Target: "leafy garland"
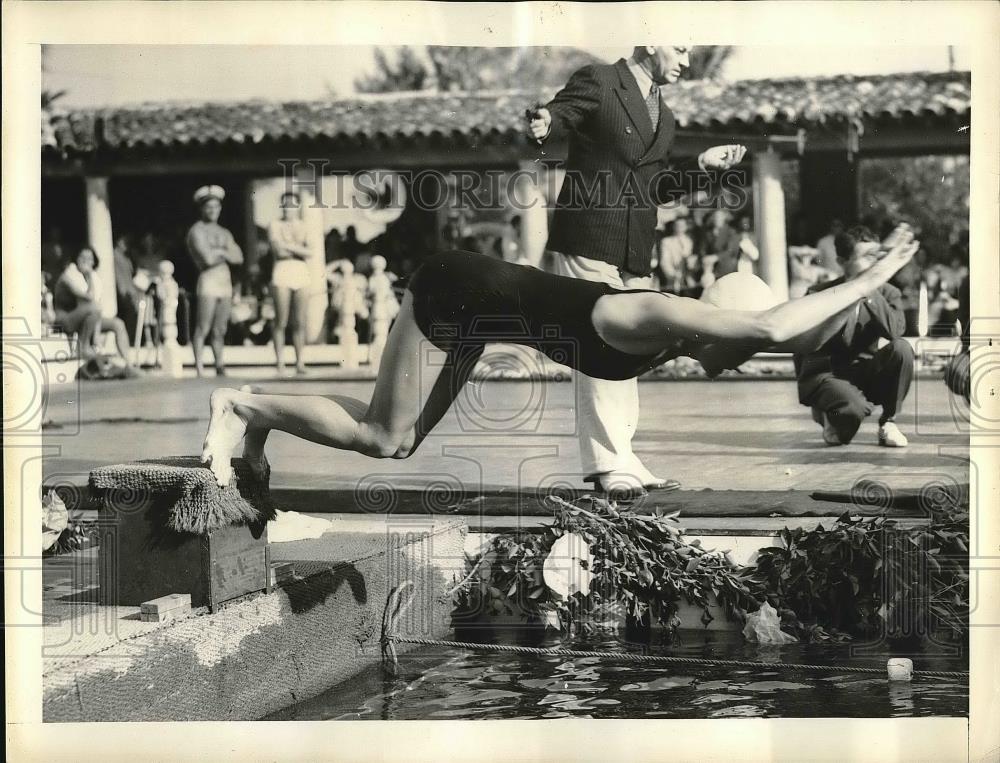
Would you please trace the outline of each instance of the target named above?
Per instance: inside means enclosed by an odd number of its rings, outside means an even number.
[[[754,566],[746,569],[743,577],[756,598],[766,599],[781,612],[784,625],[801,636],[817,638],[819,628],[830,634],[864,636],[883,634],[890,638],[922,635],[920,631],[962,637],[968,630],[969,595],[968,552],[969,517],[967,507],[949,511],[934,511],[930,524],[905,530],[885,517],[854,518],[844,513],[829,530],[821,525],[812,531],[783,529],[781,536],[784,546],[761,549]]]
[[[726,552],[705,551],[698,540],[686,541],[676,512],[638,515],[592,495],[571,503],[552,495],[545,499],[554,512],[554,522],[541,533],[496,536],[480,556],[469,560],[469,573],[449,594],[458,593],[456,613],[517,616],[567,632],[588,632],[606,625],[616,626],[623,616],[655,623],[670,634],[679,627],[678,606],[683,600],[701,609],[705,626],[714,619],[709,606],[717,602],[727,618],[741,623],[766,600],[781,614],[783,628],[808,641],[839,640],[879,633],[904,636],[917,622],[961,637],[968,629],[968,508],[935,513],[930,524],[906,531],[884,517],[853,518],[846,512],[829,528],[782,530],[783,547],[763,548],[753,566],[738,566]],[[545,563],[554,544],[569,534],[577,534],[589,545],[592,556],[589,592],[561,595],[546,584]]]
[[[702,621],[707,625],[713,618],[708,609],[714,595],[729,617],[740,619],[760,606],[727,553],[702,550],[699,541],[685,541],[678,520],[678,512],[641,515],[619,510],[615,505],[596,497],[585,497],[571,503],[552,495],[545,499],[555,512],[554,523],[541,534],[499,535],[473,564],[469,574],[453,591],[459,593],[458,611],[494,614],[518,614],[568,632],[580,626],[585,632],[624,614],[638,620],[649,618],[671,631],[678,626],[677,609],[681,598],[703,609]],[[594,559],[589,595],[563,597],[548,587],[544,578],[544,564],[554,541],[568,533],[576,533],[590,545]]]

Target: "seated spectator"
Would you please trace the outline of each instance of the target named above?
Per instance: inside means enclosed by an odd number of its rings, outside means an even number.
[[[882,413],[879,419],[878,443],[888,447],[904,447],[909,443],[892,420],[910,387],[913,374],[914,354],[910,345],[903,337],[905,322],[901,294],[896,287],[884,283],[878,290],[841,313],[845,324],[817,351],[795,357],[800,403],[812,408],[814,420],[823,427],[823,439],[829,445],[844,445],[850,443],[863,421],[872,411],[875,405],[881,405]],[[866,228],[858,227],[836,235],[838,263],[846,276],[812,287],[809,292],[821,291],[841,283],[868,269],[877,259],[880,245],[876,235]]]
[[[80,357],[90,358],[99,354],[97,344],[104,331],[114,332],[118,353],[127,366],[131,366],[128,356],[130,345],[124,322],[119,318],[103,318],[101,312],[99,302],[101,283],[95,271],[99,262],[97,255],[91,247],[83,247],[74,261],[68,264],[56,282],[53,299],[56,322],[68,335],[77,335]]]

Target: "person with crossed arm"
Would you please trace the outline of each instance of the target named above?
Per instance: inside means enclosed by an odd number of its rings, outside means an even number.
[[[194,203],[198,205],[201,219],[192,225],[187,235],[187,249],[199,272],[196,290],[197,297],[196,324],[192,339],[197,375],[201,376],[203,372],[202,358],[205,340],[208,335],[213,352],[217,376],[225,376],[225,367],[223,358],[224,338],[228,326],[233,294],[233,287],[230,266],[243,264],[243,254],[229,230],[218,223],[225,192],[219,185],[200,187],[194,194]]]

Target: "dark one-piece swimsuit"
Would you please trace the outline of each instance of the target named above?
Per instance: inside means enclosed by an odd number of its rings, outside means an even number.
[[[616,289],[606,284],[559,276],[483,255],[460,251],[449,251],[429,256],[412,276],[408,288],[412,295],[416,323],[426,338],[443,351],[477,358],[488,343],[512,343],[534,348],[556,362],[570,367],[590,377],[614,380],[633,378],[680,354],[679,345],[654,355],[640,355],[623,352],[611,346],[599,336],[593,324],[592,313],[597,300],[604,295],[650,291]]]

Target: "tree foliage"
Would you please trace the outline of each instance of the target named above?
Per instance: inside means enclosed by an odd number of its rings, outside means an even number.
[[[572,72],[587,64],[602,63],[599,59],[577,48],[552,46],[491,48],[462,46],[427,46],[420,52],[408,45],[391,52],[379,48],[375,54],[376,72],[356,80],[355,85],[360,92],[378,93],[434,89],[445,92],[531,88],[553,88],[562,86]]]
[[[429,71],[410,46],[403,46],[396,51],[395,55],[391,56],[383,48],[377,48],[374,53],[376,71],[371,74],[363,76],[355,80],[355,87],[359,92],[373,93],[401,92],[422,90],[427,86]]]
[[[695,46],[689,53],[690,66],[685,72],[685,79],[713,79],[721,77],[725,65],[734,51],[734,46]]]
[[[921,244],[921,256],[925,264],[940,263],[947,264],[952,256],[969,257],[965,247],[969,226],[969,197],[970,181],[968,156],[934,156],[867,158],[862,160],[859,168],[861,193],[860,217],[867,222],[885,221],[886,226],[904,219],[916,228]]]
[[[573,72],[588,64],[603,63],[600,59],[581,49],[562,46],[507,47],[429,46],[421,49],[404,46],[390,50],[380,48],[375,51],[375,71],[356,80],[355,85],[359,92],[380,93],[434,89],[445,92],[528,88],[549,89],[561,87]],[[692,49],[686,78],[694,79],[719,77],[734,48],[730,46],[700,46]]]

